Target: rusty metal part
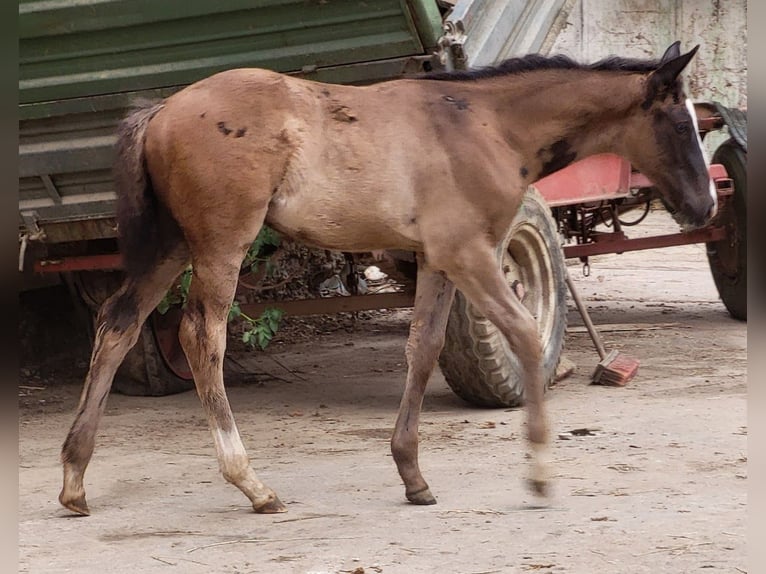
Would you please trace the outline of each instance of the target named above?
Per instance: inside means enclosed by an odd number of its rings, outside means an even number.
[[[185,380],[192,380],[193,376],[178,336],[179,327],[183,312],[181,308],[171,308],[164,315],[154,311],[150,317],[151,324],[159,352],[167,368],[171,370],[176,376]]]
[[[722,240],[730,231],[724,222],[714,221],[704,228],[688,232],[632,239],[628,238],[622,230],[618,216],[622,209],[629,210],[648,201],[646,191],[641,191],[636,196],[623,199],[616,197],[620,190],[614,187],[615,196],[611,202],[602,200],[595,204],[579,203],[569,206],[561,204],[555,209],[564,210],[564,215],[559,216],[565,237],[577,239],[577,244],[562,246],[566,258],[585,258],[589,256],[707,242]],[[715,184],[720,204],[724,205],[733,193],[733,183],[722,164],[712,164],[709,168],[709,173]],[[608,157],[604,159],[606,167],[606,176],[611,178],[612,185],[624,185],[623,175],[617,168],[617,160]],[[629,173],[627,185],[631,188],[649,189],[652,184],[642,173]],[[595,227],[600,221],[604,222],[603,214],[607,208],[611,211],[615,228],[613,232],[596,231]],[[585,166],[576,178],[598,177],[598,173]],[[568,185],[568,177],[559,185]],[[545,186],[551,185],[550,180]]]
[[[257,317],[268,308],[277,308],[283,311],[286,316],[301,316],[339,313],[381,309],[408,308],[414,305],[414,292],[401,292],[399,293],[389,293],[297,300],[273,302],[247,303],[240,306],[242,311],[252,317]]]
[[[83,256],[74,256],[52,259],[42,259],[35,262],[34,267],[35,271],[41,273],[55,273],[77,271],[106,270],[117,270],[122,268],[122,256],[117,253],[112,254],[89,255]]]
[[[718,241],[726,237],[728,232],[725,227],[707,227],[689,232],[630,239],[626,238],[623,233],[607,233],[591,234],[599,239],[588,244],[568,245],[563,247],[565,257],[572,258],[606,254],[683,245],[713,241]]]

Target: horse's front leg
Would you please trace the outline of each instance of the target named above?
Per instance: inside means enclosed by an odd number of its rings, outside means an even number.
[[[412,320],[406,348],[408,367],[407,379],[391,443],[392,453],[400,475],[404,482],[406,498],[414,504],[436,504],[435,499],[421,473],[418,463],[418,428],[420,411],[426,386],[444,342],[447,321],[455,290],[454,286],[444,275],[429,268],[419,256],[416,294]]]
[[[193,279],[184,315],[179,330],[179,338],[192,371],[197,392],[206,414],[215,445],[219,467],[225,479],[239,488],[250,500],[255,511],[259,513],[285,512],[286,508],[272,490],[259,480],[250,464],[248,456],[240,437],[224,387],[223,374],[223,363],[226,345],[226,326],[228,313],[235,291],[239,266],[230,254],[217,253],[193,261]]]
[[[542,346],[537,323],[533,315],[521,302],[523,291],[509,285],[500,269],[492,247],[481,241],[472,243],[466,242],[448,252],[448,256],[444,258],[445,268],[458,288],[482,314],[495,324],[502,333],[521,363],[524,386],[524,401],[527,413],[527,434],[532,453],[532,470],[529,483],[534,493],[547,496],[550,472],[548,466],[549,432],[544,397],[545,386],[541,368]]]

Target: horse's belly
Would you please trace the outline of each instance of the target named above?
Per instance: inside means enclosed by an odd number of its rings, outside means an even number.
[[[385,201],[376,200],[362,191],[350,195],[340,190],[324,187],[323,189],[309,190],[296,194],[280,191],[272,198],[266,220],[267,224],[281,233],[305,244],[327,249],[343,251],[368,251],[384,249],[399,249],[419,251],[421,246],[415,217],[408,217],[401,209],[391,209]]]

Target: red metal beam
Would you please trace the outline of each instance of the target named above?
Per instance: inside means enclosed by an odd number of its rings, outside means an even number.
[[[592,243],[575,245],[569,245],[562,247],[566,258],[584,257],[597,255],[666,247],[706,242],[724,240],[728,235],[726,227],[706,227],[701,229],[688,232],[631,239],[610,239],[608,234],[602,235],[600,240]]]
[[[399,293],[390,293],[309,299],[242,304],[240,307],[243,312],[252,317],[258,317],[267,308],[277,308],[283,311],[285,315],[296,316],[314,315],[391,308],[406,308],[414,306],[414,292],[401,292]]]
[[[102,255],[75,256],[58,259],[45,259],[34,262],[34,271],[41,273],[53,273],[73,271],[116,270],[122,268],[122,258],[120,254],[106,254]]]

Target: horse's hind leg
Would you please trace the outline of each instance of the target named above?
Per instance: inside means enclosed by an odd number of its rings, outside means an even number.
[[[284,506],[274,492],[259,480],[251,466],[236,425],[224,387],[223,374],[223,361],[226,345],[226,326],[228,313],[234,296],[241,262],[248,246],[227,251],[218,246],[206,245],[204,256],[195,252],[193,260],[193,278],[185,312],[179,330],[179,337],[193,374],[198,395],[205,411],[214,441],[220,469],[225,479],[239,488],[250,500],[255,511],[261,513],[273,513],[286,511]]]
[[[436,501],[421,474],[418,463],[418,428],[420,411],[426,386],[444,342],[447,321],[455,290],[454,286],[443,274],[432,270],[419,256],[415,303],[406,350],[408,369],[405,391],[402,398],[391,444],[392,453],[401,477],[405,485],[405,493],[408,500],[415,504],[434,504]]]
[[[60,504],[79,514],[89,515],[83,484],[84,474],[94,450],[96,431],[104,410],[115,373],[127,353],[137,340],[143,322],[160,301],[174,280],[188,262],[188,253],[185,245],[179,244],[173,253],[160,262],[151,273],[138,279],[126,279],[117,292],[104,302],[98,314],[97,328],[89,370],[86,377],[76,416],[62,448],[61,456],[63,465],[63,487],[59,497]]]

